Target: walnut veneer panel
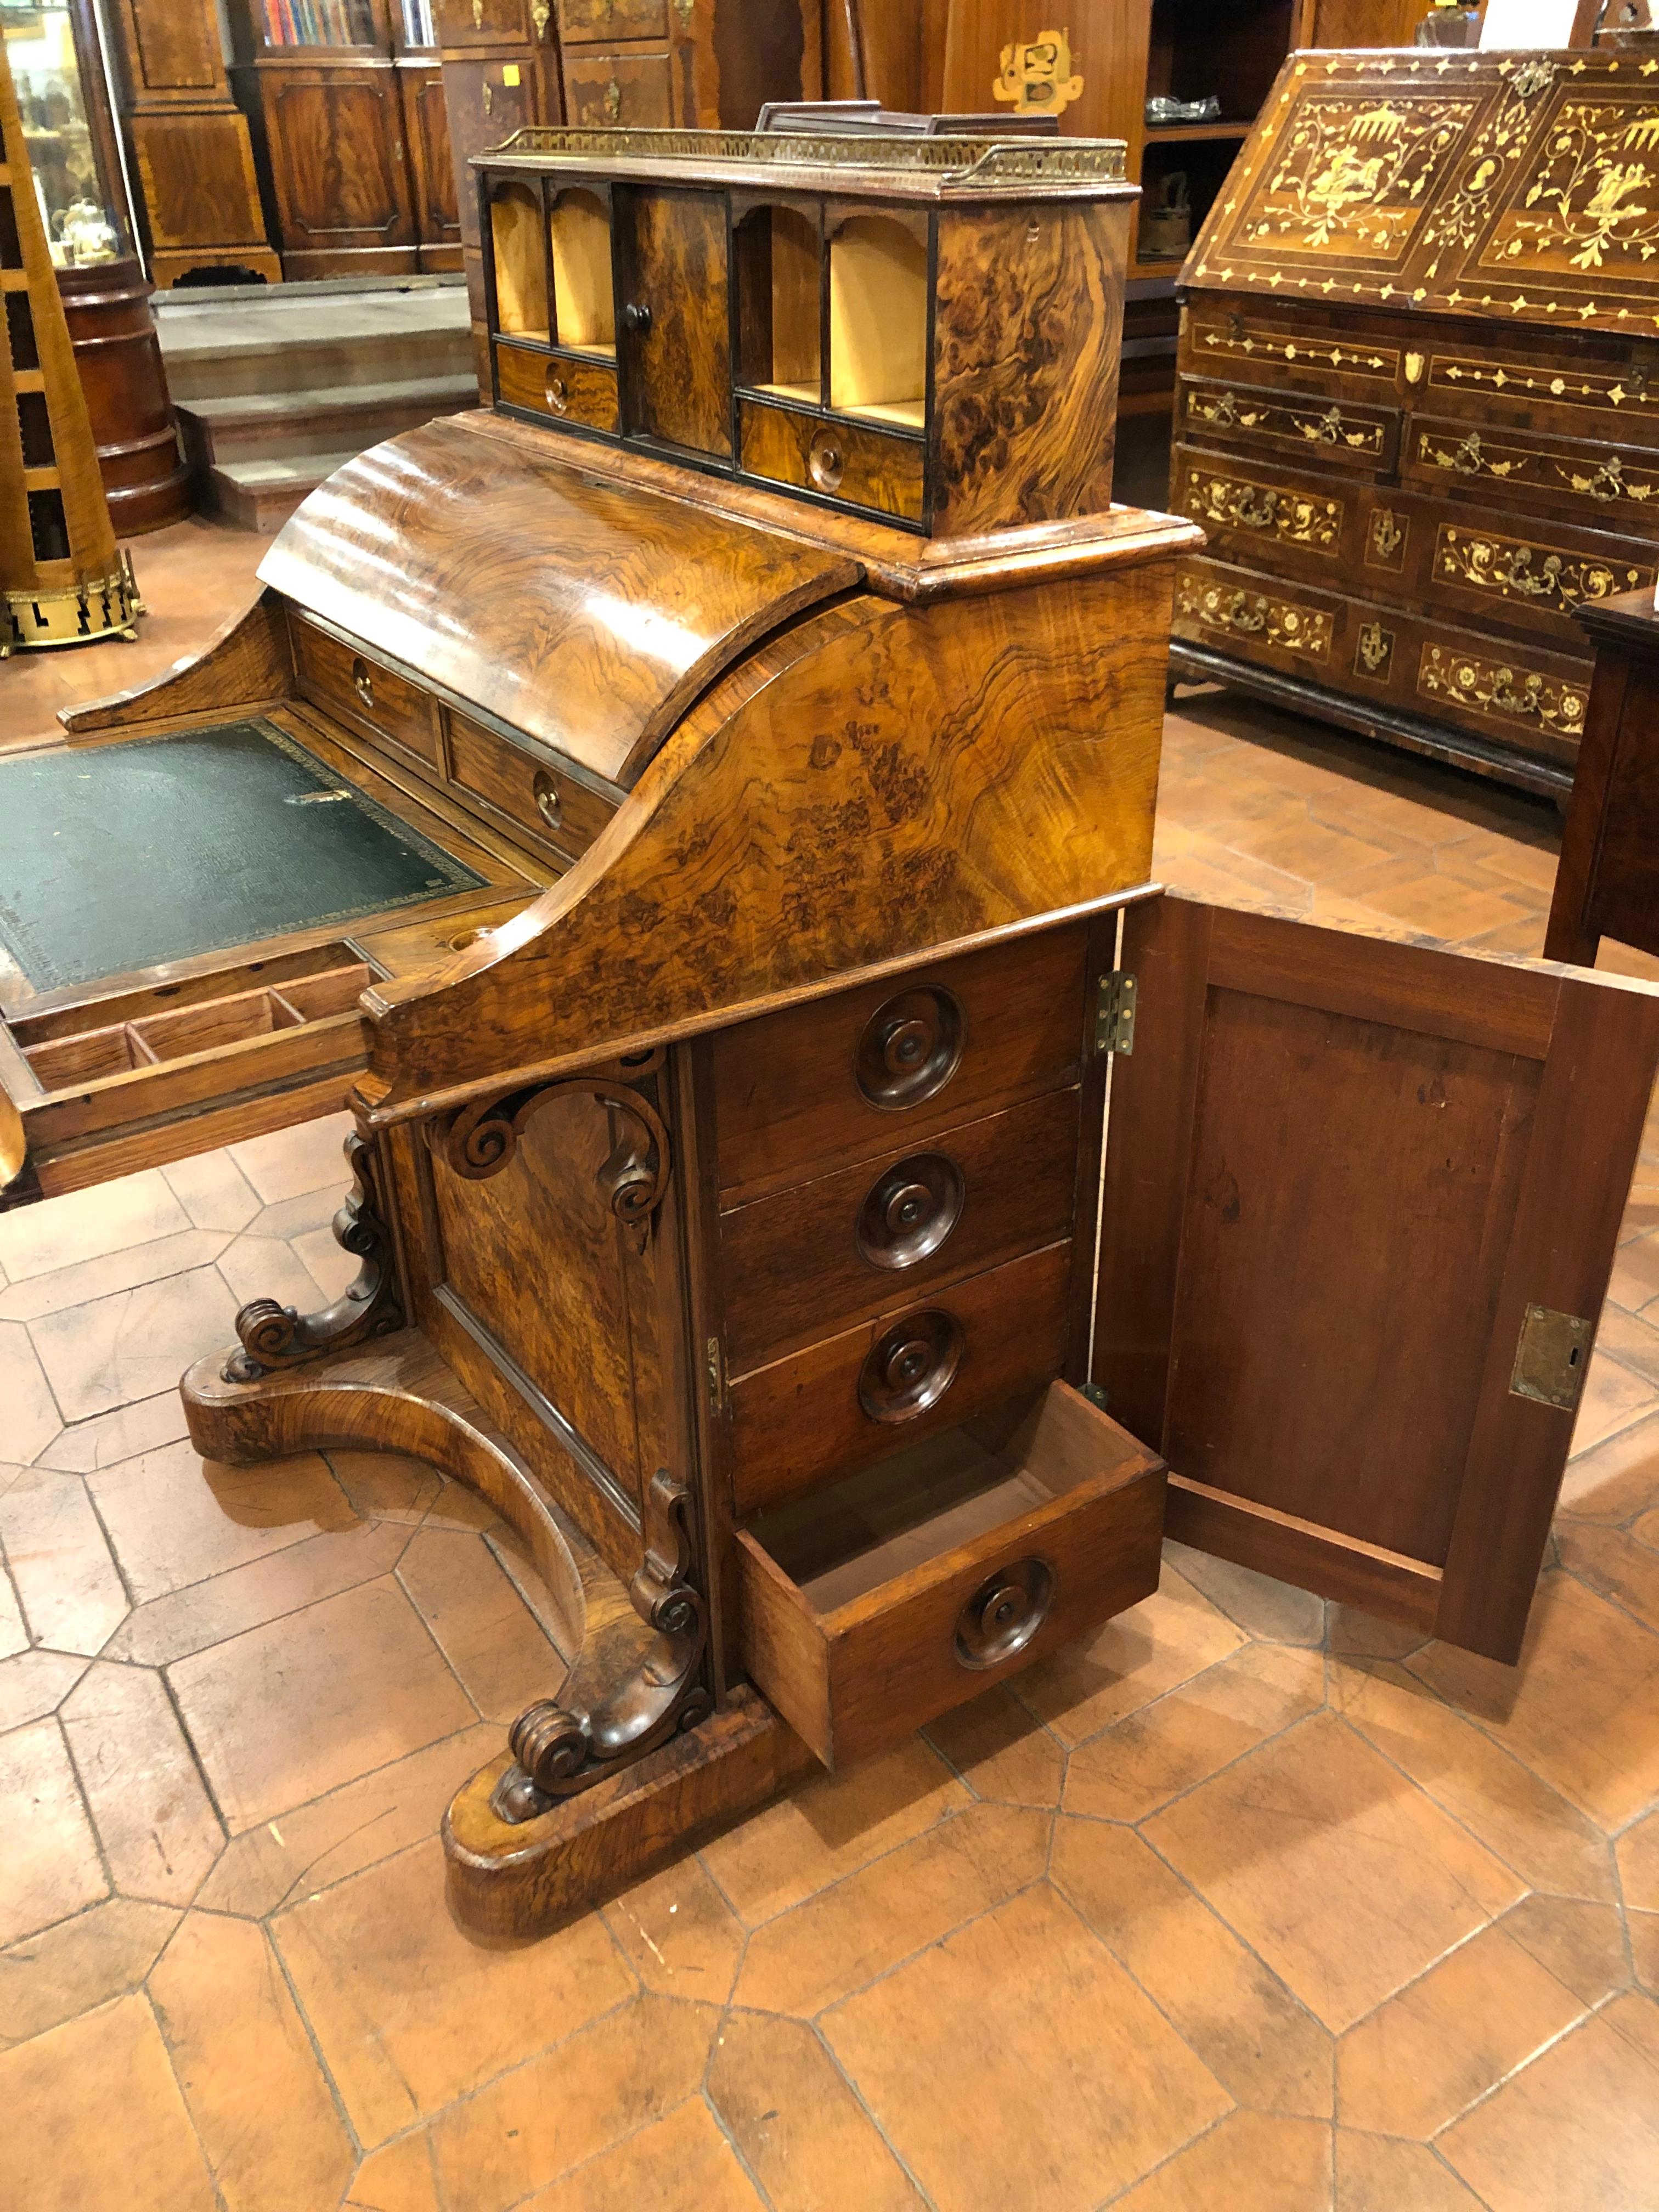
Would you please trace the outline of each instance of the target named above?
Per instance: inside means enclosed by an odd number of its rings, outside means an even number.
[[[559,458],[477,436],[444,419],[356,457],[289,521],[260,567],[262,580],[356,636],[607,779],[630,783],[690,702],[718,673],[777,624],[858,580],[855,564],[649,493],[600,483]],[[380,555],[389,544],[399,547],[398,589],[386,592]]]

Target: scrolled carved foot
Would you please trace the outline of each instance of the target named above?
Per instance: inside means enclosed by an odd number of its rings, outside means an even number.
[[[235,1323],[241,1349],[231,1355],[222,1371],[225,1381],[241,1384],[402,1328],[405,1317],[398,1291],[392,1239],[378,1186],[379,1158],[372,1140],[356,1132],[346,1140],[345,1155],[356,1178],[356,1188],[334,1216],[335,1241],[362,1262],[360,1273],[342,1296],[324,1310],[306,1316],[270,1297],[252,1300],[239,1311]]]

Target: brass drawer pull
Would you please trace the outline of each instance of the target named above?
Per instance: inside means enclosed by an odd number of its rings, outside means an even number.
[[[351,674],[354,690],[365,708],[372,709],[374,705],[374,694],[373,680],[368,666],[360,656],[353,659]]]
[[[963,1007],[951,991],[933,985],[898,994],[879,1007],[866,1025],[855,1053],[854,1076],[858,1089],[869,1103],[883,1110],[902,1110],[935,1096],[952,1077],[961,1061],[964,1036]]]
[[[858,1395],[861,1408],[871,1419],[890,1425],[914,1419],[936,1404],[950,1388],[961,1364],[964,1346],[962,1327],[951,1314],[935,1310],[908,1316],[888,1327],[867,1355],[859,1377]]]
[[[947,1154],[937,1152],[915,1155],[889,1168],[873,1182],[859,1211],[854,1236],[861,1256],[873,1267],[894,1270],[913,1267],[939,1250],[953,1231],[962,1214],[966,1193],[962,1170]]]
[[[1031,1556],[992,1575],[967,1601],[959,1616],[955,1634],[956,1656],[963,1666],[971,1668],[990,1668],[1015,1655],[1030,1643],[1049,1613],[1054,1593],[1054,1575],[1048,1563]]]
[[[607,118],[613,124],[619,120],[622,113],[623,100],[622,90],[619,82],[613,77],[607,84],[604,98],[604,106]]]
[[[555,414],[562,416],[568,412],[569,402],[568,387],[563,376],[556,370],[550,368],[545,380],[545,394],[549,406]]]
[[[538,770],[532,787],[534,801],[538,815],[548,828],[556,830],[562,825],[562,801],[557,785],[544,770]]]

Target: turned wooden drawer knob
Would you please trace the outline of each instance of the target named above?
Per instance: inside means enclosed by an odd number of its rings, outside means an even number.
[[[966,1193],[959,1165],[948,1154],[938,1152],[916,1155],[889,1168],[874,1182],[860,1207],[854,1237],[861,1256],[871,1265],[897,1270],[913,1266],[936,1253],[951,1234],[962,1212]]]
[[[901,1110],[933,1097],[951,1079],[961,1060],[964,1038],[963,1011],[953,994],[940,987],[927,987],[897,994],[878,1009],[866,1024],[856,1049],[854,1073],[858,1088],[868,1103],[884,1110]]]
[[[950,1387],[962,1362],[964,1346],[962,1328],[953,1315],[942,1311],[930,1311],[908,1316],[888,1327],[871,1349],[860,1376],[858,1392],[860,1406],[868,1417],[887,1425],[914,1419],[938,1402]]]
[[[958,1618],[955,1638],[957,1658],[963,1666],[976,1668],[996,1665],[1024,1648],[1033,1638],[1051,1609],[1054,1587],[1054,1572],[1046,1561],[1032,1556],[997,1571],[971,1595]]]
[[[833,493],[840,487],[844,471],[844,457],[839,446],[833,439],[821,434],[815,440],[809,454],[808,467],[814,486],[826,493]]]
[[[557,830],[562,825],[562,813],[561,796],[556,784],[545,772],[538,770],[532,787],[534,801],[538,814],[543,821],[550,829]]]

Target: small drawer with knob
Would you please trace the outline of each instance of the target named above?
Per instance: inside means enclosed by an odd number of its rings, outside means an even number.
[[[668,127],[673,123],[671,65],[668,53],[594,53],[584,46],[566,58],[563,76],[568,122],[578,126]]]
[[[981,1271],[1015,1254],[1068,1235],[1073,1203],[1079,1115],[1079,1091],[1072,1086],[901,1149],[721,1212],[719,1231],[727,1370],[735,1376],[934,1284]]]
[[[526,828],[569,860],[578,860],[608,823],[615,810],[611,802],[581,781],[556,757],[532,751],[479,726],[452,709],[447,712],[451,781],[459,790],[510,823]]]
[[[745,1662],[757,1685],[830,1768],[874,1753],[1154,1591],[1159,1577],[1165,1481],[1164,1463],[1078,1392],[1060,1382],[903,1450],[811,1499],[768,1514],[738,1535],[742,1634]]]
[[[832,1168],[923,1149],[926,1136],[1075,1082],[1086,1051],[1088,928],[1084,925],[1044,931],[956,959],[921,963],[905,972],[723,1030],[712,1045],[720,1205],[727,1210]]]
[[[299,689],[302,696],[357,724],[364,725],[434,769],[441,763],[437,702],[412,681],[346,641],[337,639],[301,617],[290,617],[290,632]]]
[[[541,351],[498,342],[495,346],[497,384],[501,402],[545,419],[613,434],[618,428],[617,371],[613,362]]]
[[[866,1320],[743,1374],[729,1375],[725,1397],[734,1510],[739,1520],[816,1490],[877,1458],[1039,1386],[1063,1369],[1066,1356],[1073,1250],[1069,1238],[969,1277],[914,1296],[902,1277],[893,1281],[888,1298]]]
[[[741,465],[747,473],[803,489],[815,490],[842,503],[912,523],[920,523],[924,514],[925,447],[921,439],[871,428],[783,406],[744,400],[740,408]]]

